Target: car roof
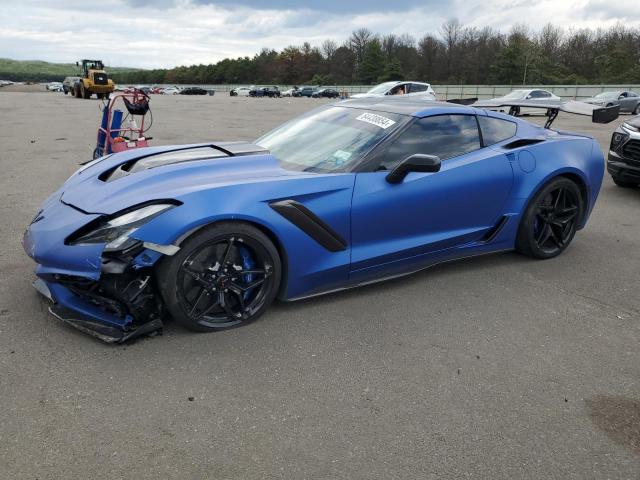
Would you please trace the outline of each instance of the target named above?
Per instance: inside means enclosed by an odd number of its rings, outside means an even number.
[[[478,114],[480,110],[466,106],[457,104],[419,99],[408,97],[389,98],[371,97],[367,98],[352,99],[339,102],[333,105],[344,107],[383,112],[392,113],[417,117],[422,117],[447,113],[470,114]]]

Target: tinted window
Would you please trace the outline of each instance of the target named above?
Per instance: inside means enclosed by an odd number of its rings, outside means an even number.
[[[381,165],[389,169],[405,158],[415,153],[438,155],[442,160],[480,149],[479,133],[475,116],[469,115],[442,115],[418,119],[393,142],[383,154]]]
[[[547,98],[551,96],[552,95],[548,92],[539,90],[535,90],[531,92],[530,97],[531,98]]]
[[[482,133],[484,145],[489,146],[497,143],[512,137],[516,134],[517,128],[516,123],[496,118],[489,117],[477,116]]]
[[[427,91],[428,87],[425,85],[417,84],[413,83],[415,84],[410,84],[410,93],[422,92]]]

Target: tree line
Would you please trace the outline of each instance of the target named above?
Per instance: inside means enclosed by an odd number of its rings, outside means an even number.
[[[455,19],[444,23],[437,33],[429,33],[418,39],[410,35],[381,35],[364,28],[353,31],[349,38],[341,44],[328,38],[318,48],[306,42],[299,46],[288,46],[280,51],[264,48],[252,57],[225,59],[213,64],[119,73],[113,76],[119,83],[266,84],[299,85],[304,84],[338,85],[355,84],[375,84],[381,81],[411,79],[443,84],[567,84],[640,83],[640,28],[619,24],[608,28],[567,30],[549,23],[539,31],[533,31],[523,24],[516,25],[506,34],[489,27],[481,28],[465,26]]]

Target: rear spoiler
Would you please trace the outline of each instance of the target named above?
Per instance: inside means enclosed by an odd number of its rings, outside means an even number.
[[[518,107],[546,109],[548,118],[545,124],[545,128],[549,128],[557,116],[560,111],[567,113],[579,115],[590,116],[593,123],[605,124],[613,121],[618,118],[620,106],[602,107],[578,101],[528,100],[507,101],[497,100],[481,100],[472,104],[473,107],[491,109],[502,107],[509,107],[513,108]]]

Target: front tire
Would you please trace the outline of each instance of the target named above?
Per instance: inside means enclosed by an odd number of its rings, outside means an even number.
[[[265,234],[249,224],[237,222],[223,222],[199,230],[184,242],[179,252],[172,256],[163,258],[156,270],[159,289],[169,311],[175,320],[186,328],[201,332],[207,332],[243,326],[257,319],[269,306],[277,295],[281,277],[281,262],[276,248]]]
[[[563,252],[571,242],[576,232],[578,223],[583,216],[584,204],[580,190],[575,182],[567,178],[558,177],[547,184],[536,194],[527,207],[520,224],[516,240],[516,249],[519,253],[533,258],[542,259],[552,258]]]

